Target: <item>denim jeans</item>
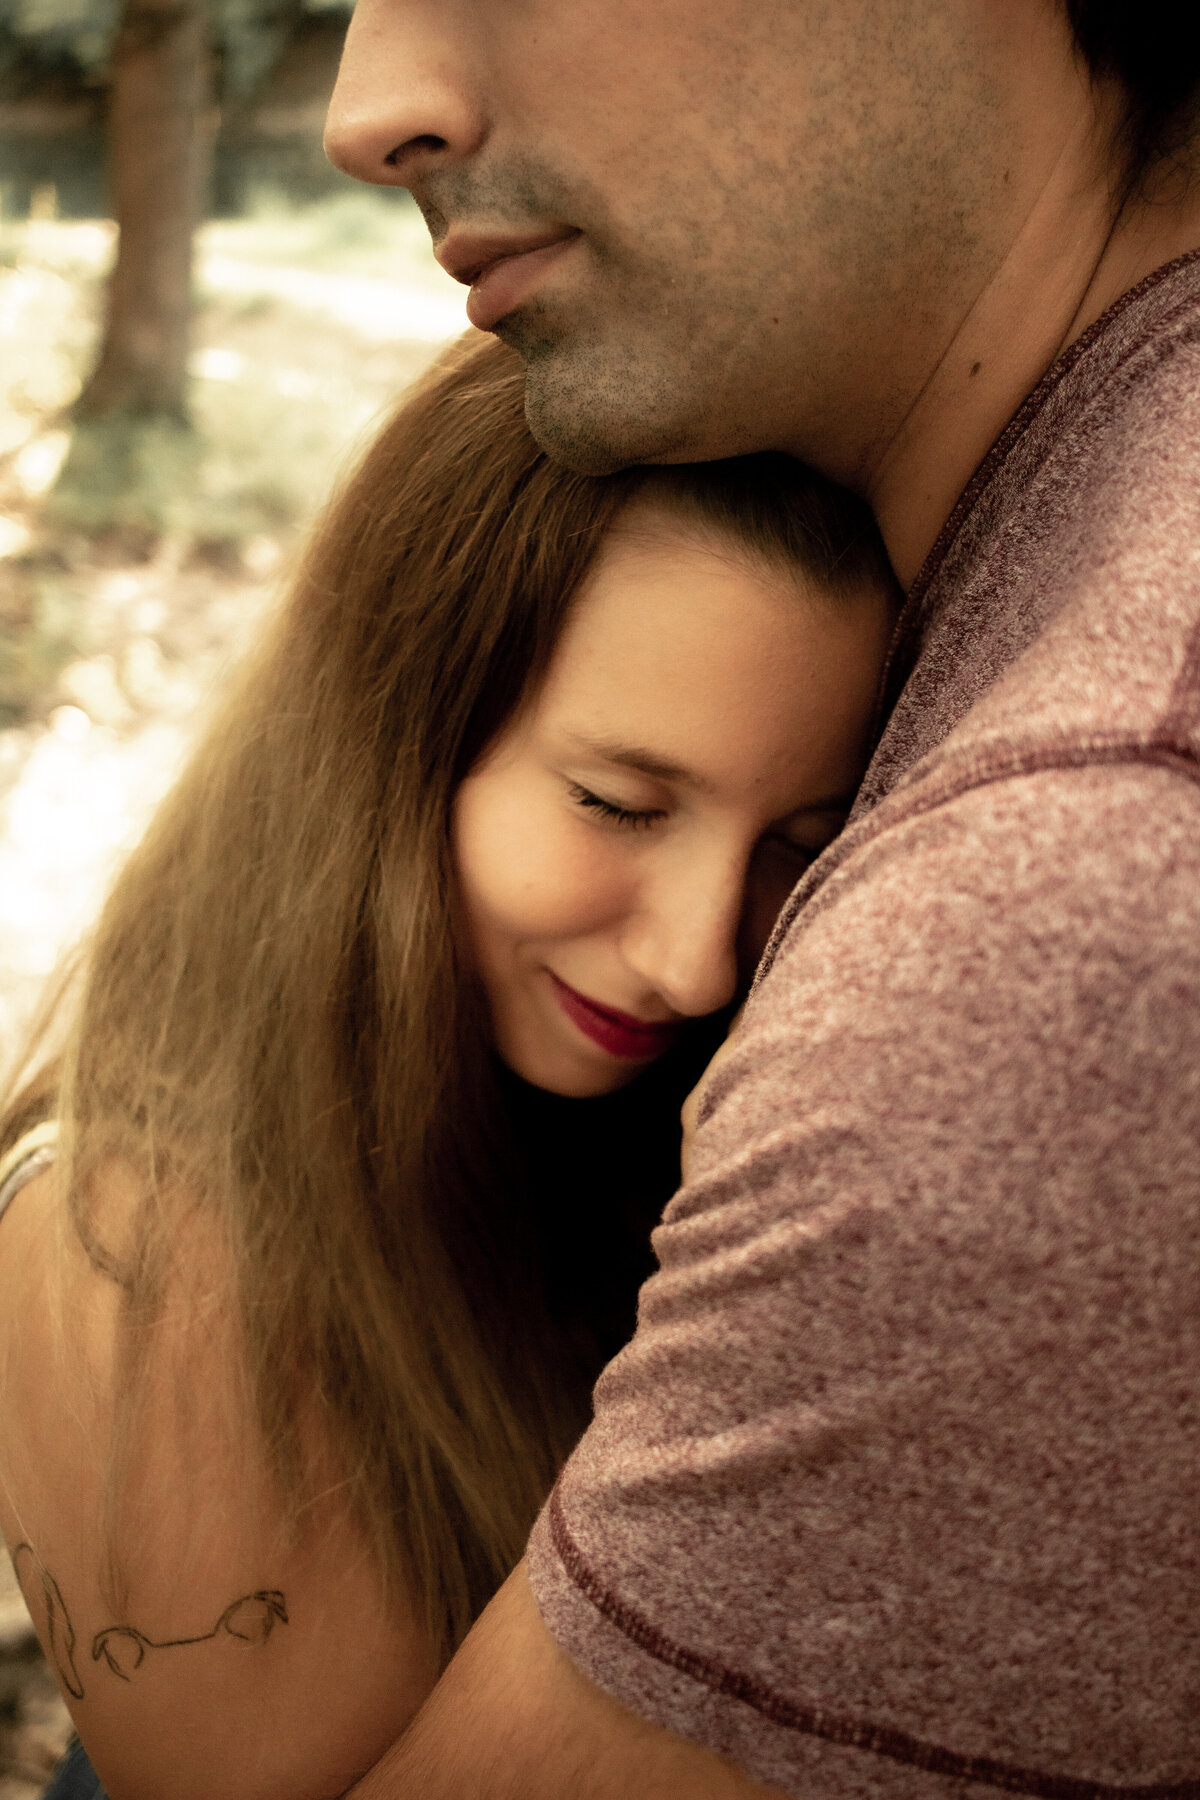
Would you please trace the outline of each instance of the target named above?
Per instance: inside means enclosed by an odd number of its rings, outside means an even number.
[[[75,1741],[44,1791],[41,1800],[107,1800],[107,1796],[100,1783],[81,1744]]]

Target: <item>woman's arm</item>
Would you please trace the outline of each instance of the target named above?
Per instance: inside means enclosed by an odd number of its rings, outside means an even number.
[[[79,1732],[112,1800],[323,1800],[341,1794],[402,1730],[434,1683],[423,1636],[399,1604],[384,1604],[379,1574],[334,1484],[293,1534],[246,1420],[225,1310],[198,1291],[170,1293],[154,1331],[144,1407],[129,1452],[130,1477],[107,1529],[103,1515],[117,1363],[118,1289],[89,1263],[69,1228],[61,1229],[53,1171],[38,1176],[14,1200],[0,1232],[0,1523],[43,1644]]]

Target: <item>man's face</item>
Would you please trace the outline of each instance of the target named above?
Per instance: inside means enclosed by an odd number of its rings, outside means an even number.
[[[869,439],[888,430],[888,362],[903,363],[912,337],[943,340],[994,264],[980,226],[1003,181],[1003,121],[985,73],[993,58],[990,0],[359,0],[329,121],[331,156],[360,178],[409,186],[426,216],[440,261],[473,284],[472,315],[526,358],[529,422],[547,450],[578,469],[597,473],[635,461],[687,461],[769,447],[791,450],[851,480]]]

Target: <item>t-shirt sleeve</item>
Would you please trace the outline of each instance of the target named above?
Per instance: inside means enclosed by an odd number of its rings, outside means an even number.
[[[595,1417],[537,1523],[527,1557],[533,1592],[547,1626],[584,1674],[636,1712],[734,1759],[752,1775],[806,1800],[1027,1794],[1101,1800],[1134,1790],[1200,1796],[1200,787],[1175,773],[1133,765],[1046,772],[994,783],[883,831],[844,861],[786,935],[706,1099],[689,1180],[654,1237],[661,1269],[643,1289],[636,1336],[599,1381]]]

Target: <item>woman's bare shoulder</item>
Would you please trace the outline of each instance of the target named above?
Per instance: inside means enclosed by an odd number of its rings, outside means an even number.
[[[247,1412],[233,1314],[222,1292],[223,1259],[217,1237],[190,1214],[188,1254],[177,1258],[144,1352],[149,1358],[136,1412],[123,1417],[118,1386],[125,1378],[121,1286],[83,1246],[71,1223],[53,1167],[37,1172],[12,1200],[0,1230],[0,1522],[41,1638],[83,1739],[113,1800],[220,1793],[230,1800],[312,1800],[343,1791],[398,1733],[433,1683],[425,1642],[400,1597],[385,1596],[373,1556],[332,1478],[298,1526],[281,1496]],[[118,1228],[136,1199],[128,1180],[114,1171],[99,1196],[108,1228]],[[107,1479],[116,1428],[124,1431],[123,1479],[114,1493]],[[319,1429],[305,1434],[319,1463],[323,1456]]]

